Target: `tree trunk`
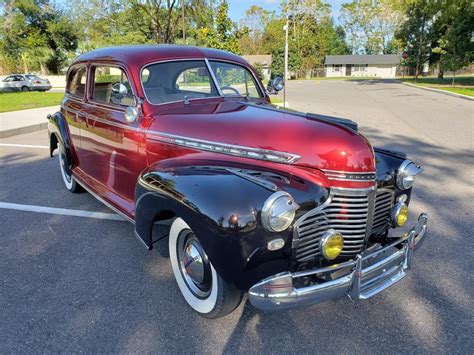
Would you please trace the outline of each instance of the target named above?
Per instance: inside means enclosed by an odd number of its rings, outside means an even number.
[[[45,63],[41,62],[40,65],[40,67],[41,75],[46,76],[44,75],[48,75],[48,71],[46,66]]]
[[[441,65],[439,60],[438,65],[438,71],[437,78],[440,80],[444,79],[444,72],[441,68]],[[440,59],[441,61],[441,58]]]
[[[422,48],[423,43],[424,39],[424,34],[425,26],[426,16],[427,15],[423,14],[422,21],[420,36],[418,52],[416,63],[415,76],[415,81],[416,83],[419,74],[420,64]]]
[[[453,71],[453,75],[452,82],[451,86],[454,86],[455,80],[456,71]]]

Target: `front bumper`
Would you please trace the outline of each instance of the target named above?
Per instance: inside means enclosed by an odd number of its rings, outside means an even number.
[[[428,216],[422,212],[414,227],[407,233],[392,243],[382,248],[358,254],[354,260],[326,267],[292,273],[288,272],[280,273],[265,279],[254,285],[249,291],[249,301],[257,308],[264,310],[284,309],[313,304],[342,297],[347,295],[353,300],[370,298],[399,281],[406,275],[406,271],[410,268],[413,252],[422,242],[426,233]],[[295,280],[303,278],[309,279],[316,277],[324,281],[309,286],[297,287]]]

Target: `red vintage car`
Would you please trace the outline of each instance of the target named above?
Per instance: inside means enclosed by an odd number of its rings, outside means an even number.
[[[413,181],[421,169],[402,153],[375,148],[357,130],[357,124],[350,120],[283,110],[271,105],[268,94],[253,68],[242,58],[224,51],[186,46],[131,46],[99,49],[79,56],[68,69],[66,93],[60,111],[49,117],[50,151],[59,150],[60,171],[67,190],[76,192],[83,188],[135,225],[135,234],[145,247],[151,250],[155,242],[153,230],[156,223],[169,222],[168,245],[171,264],[179,288],[186,301],[194,310],[207,317],[223,316],[236,308],[247,290],[251,304],[263,310],[282,309],[348,296],[353,300],[370,298],[403,278],[410,267],[413,252],[426,234],[427,216],[422,213],[407,234],[395,231],[406,223]],[[268,90],[274,92],[281,90],[283,83],[279,77],[270,82]]]

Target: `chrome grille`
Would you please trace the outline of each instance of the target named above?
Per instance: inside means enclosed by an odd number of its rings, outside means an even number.
[[[376,195],[374,211],[374,215],[372,225],[372,234],[384,230],[389,220],[391,207],[393,206],[394,192],[392,189],[385,189],[378,189]]]
[[[331,195],[330,202],[319,207],[309,212],[298,220],[296,224],[297,236],[296,238],[297,242],[296,261],[303,262],[311,260],[321,255],[319,244],[321,238],[327,230],[334,229],[342,233],[344,237],[344,246],[341,255],[346,256],[356,254],[362,250],[364,244],[369,213],[369,198],[366,192],[362,190],[364,195],[344,193],[344,194],[337,192]]]
[[[363,250],[368,233],[368,228],[371,232],[382,230],[386,225],[393,202],[394,193],[391,189],[367,190],[339,190],[333,189],[327,202],[302,216],[295,224],[294,246],[296,250],[296,262],[306,262],[321,257],[320,244],[321,237],[330,229],[338,230],[344,236],[344,246],[340,256],[351,256],[355,255]]]

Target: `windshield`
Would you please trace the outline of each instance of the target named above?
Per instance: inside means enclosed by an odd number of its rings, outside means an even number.
[[[147,100],[153,104],[158,104],[176,101],[182,101],[186,99],[212,97],[219,96],[218,92],[214,84],[204,61],[176,61],[174,62],[167,62],[150,65],[143,69],[141,76],[143,86]]]
[[[217,81],[217,84],[213,79],[213,77],[209,71],[207,64],[204,60],[191,60],[187,61],[176,61],[153,64],[146,67],[142,70],[141,79],[146,98],[152,104],[158,104],[202,98],[226,96],[245,96],[251,98],[262,98],[261,94],[251,73],[243,67],[233,64],[221,62],[211,62],[210,66]]]
[[[261,94],[254,79],[252,74],[245,68],[241,66],[229,63],[211,61],[210,64],[211,68],[214,73],[219,86],[224,97],[225,96],[245,96],[251,98],[262,98]]]

